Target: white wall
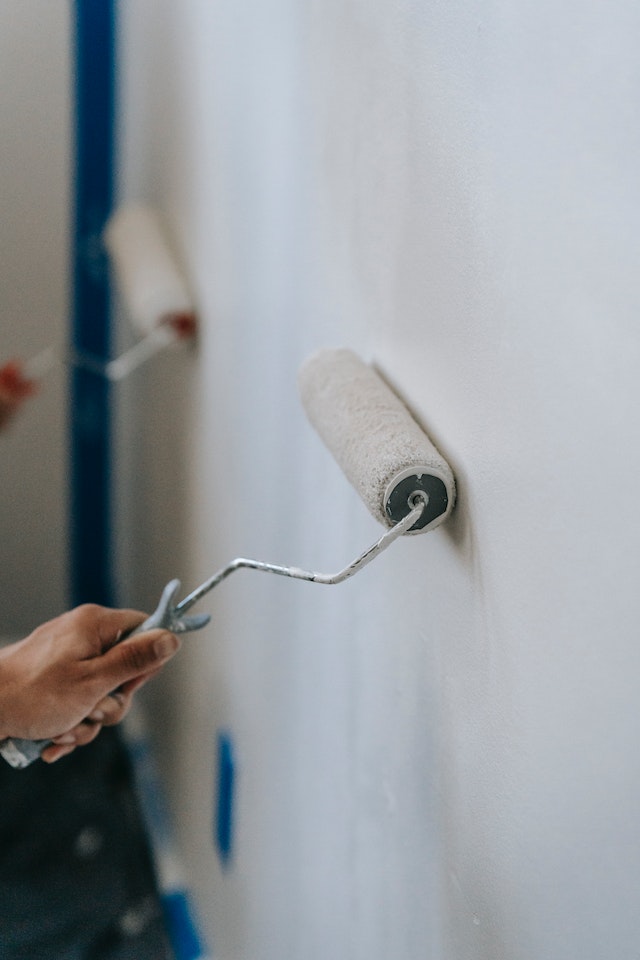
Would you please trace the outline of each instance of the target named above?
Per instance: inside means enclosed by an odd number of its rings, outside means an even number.
[[[206,601],[215,623],[191,639],[157,698],[174,698],[159,720],[174,804],[203,919],[221,958],[300,958],[495,960],[605,960],[638,955],[640,769],[638,763],[638,512],[632,492],[640,470],[637,443],[638,398],[638,11],[633,3],[523,2],[512,4],[262,0],[131,1],[123,6],[124,195],[147,195],[165,210],[197,298],[202,324],[198,355],[164,365],[153,389],[155,427],[148,426],[137,500],[150,503],[135,543],[146,563],[129,589],[150,606],[165,576],[180,573],[190,587],[237,554],[328,569],[339,567],[379,532],[302,417],[294,386],[298,364],[316,346],[346,344],[377,360],[428,425],[457,472],[461,499],[449,527],[399,544],[353,581],[333,589],[239,573]],[[212,842],[215,730],[230,729],[239,758],[235,859],[221,871]]]
[[[0,364],[13,357],[32,358],[45,348],[66,337],[67,320],[70,139],[69,108],[69,4],[64,0],[0,0],[0,220]],[[4,600],[0,633],[20,634],[63,610],[66,598],[66,420],[65,373],[61,369],[50,372],[40,391],[0,440],[0,594]]]

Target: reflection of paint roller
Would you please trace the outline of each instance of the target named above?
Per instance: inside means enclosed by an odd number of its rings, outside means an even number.
[[[115,211],[107,223],[104,233],[104,240],[113,270],[115,284],[120,294],[125,311],[141,339],[119,357],[107,362],[83,353],[65,351],[52,346],[48,347],[25,364],[24,372],[27,377],[37,380],[61,361],[116,382],[126,377],[154,355],[180,340],[193,338],[196,328],[194,307],[156,211],[146,203],[137,202],[124,205]]]
[[[148,346],[143,359],[177,339],[192,336],[195,332],[195,315],[192,301],[165,235],[158,214],[150,205],[139,202],[122,206],[112,216],[106,226],[104,238],[124,305],[133,326],[144,339],[128,353],[138,350],[145,342]],[[124,356],[111,363],[125,367]]]

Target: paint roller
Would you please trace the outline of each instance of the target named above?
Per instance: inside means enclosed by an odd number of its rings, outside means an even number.
[[[200,628],[208,622],[208,615],[186,616],[188,609],[236,570],[246,568],[327,585],[338,584],[354,575],[402,535],[426,532],[444,522],[453,509],[456,494],[454,476],[448,464],[401,400],[377,372],[349,349],[321,351],[310,358],[299,371],[299,387],[302,401],[310,421],[350,482],[375,518],[387,528],[385,533],[370,547],[338,573],[328,574],[237,557],[175,605],[174,600],[180,588],[180,581],[174,579],[165,587],[158,607],[136,632],[161,627],[180,633]],[[25,767],[39,755],[46,743],[11,739],[0,744],[0,752],[14,767]]]
[[[193,337],[196,330],[195,312],[192,301],[157,212],[148,203],[136,202],[121,206],[109,219],[104,232],[104,241],[114,271],[116,283],[132,325],[142,338],[133,348],[107,365],[110,379],[121,379],[154,354],[178,340]]]
[[[196,321],[193,303],[159,215],[150,204],[138,201],[122,205],[112,215],[104,228],[103,239],[113,273],[114,283],[133,328],[140,338],[137,343],[118,357],[107,362],[80,351],[71,351],[53,346],[47,347],[24,365],[24,376],[37,380],[61,362],[103,377],[112,382],[119,382],[156,354],[179,341],[192,339],[196,331]]]
[[[375,518],[389,529],[376,542],[340,571],[328,574],[244,558],[235,559],[202,584],[174,607],[164,596],[165,607],[163,615],[155,624],[180,629],[181,617],[203,596],[238,569],[246,568],[328,585],[341,583],[358,572],[400,536],[432,530],[446,520],[454,507],[456,495],[455,481],[451,468],[402,401],[371,365],[365,364],[351,349],[322,350],[307,360],[299,371],[298,384],[303,405],[310,421],[348,479]],[[172,581],[165,589],[167,595],[179,588],[179,581]]]
[[[309,359],[299,371],[299,387],[302,401],[309,419],[348,479],[375,518],[389,527],[405,518],[414,503],[424,503],[420,518],[406,531],[413,534],[433,529],[447,518],[455,502],[455,485],[452,470],[403,403],[376,371],[349,349],[321,351]]]

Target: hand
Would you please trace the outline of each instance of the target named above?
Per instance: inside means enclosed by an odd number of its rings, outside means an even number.
[[[84,605],[43,624],[25,639],[0,650],[0,736],[52,740],[54,744],[44,751],[43,759],[52,762],[75,748],[93,740],[103,726],[120,722],[129,708],[134,691],[150,679],[179,649],[179,641],[175,635],[165,630],[149,631],[118,643],[120,636],[132,630],[144,620],[144,614],[130,610],[114,610],[94,605]]]
[[[0,428],[2,428],[16,411],[26,398],[33,395],[37,389],[36,382],[25,377],[20,361],[13,360],[0,367]]]

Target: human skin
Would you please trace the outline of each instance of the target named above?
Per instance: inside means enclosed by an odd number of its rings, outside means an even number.
[[[11,360],[0,367],[0,430],[6,425],[27,398],[34,395],[37,391],[37,383],[25,376],[22,365],[18,360]]]
[[[134,692],[155,675],[179,649],[179,641],[175,635],[165,630],[153,630],[120,640],[143,621],[145,614],[131,610],[117,610],[87,603],[41,625],[27,637],[0,650],[0,739],[10,737],[53,741],[41,755],[46,762],[53,762],[76,748],[92,741],[104,726],[119,723],[128,711]]]

